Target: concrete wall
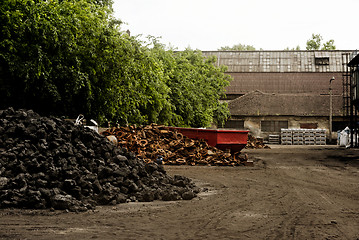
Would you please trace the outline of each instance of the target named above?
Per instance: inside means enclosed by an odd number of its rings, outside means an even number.
[[[261,131],[261,121],[288,121],[288,129],[300,129],[300,124],[311,123],[317,123],[317,129],[325,129],[327,134],[327,139],[329,136],[329,121],[328,117],[308,117],[286,116],[260,116],[246,117],[232,116],[232,119],[244,120],[244,128],[250,131],[250,134],[256,137],[261,137],[267,139],[270,134],[279,134],[279,132],[265,132]],[[334,117],[332,121],[343,121],[342,117]],[[336,139],[337,135],[334,131],[331,138]]]

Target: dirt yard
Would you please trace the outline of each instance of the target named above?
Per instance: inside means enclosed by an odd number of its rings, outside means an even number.
[[[209,189],[197,198],[189,201],[120,204],[115,206],[98,207],[95,211],[83,213],[68,213],[61,211],[37,211],[10,209],[0,210],[0,239],[177,239],[317,239],[359,239],[359,149],[345,149],[334,146],[312,146],[308,147],[280,146],[273,146],[272,149],[244,150],[255,163],[255,167],[166,166],[167,172],[172,175],[177,174],[186,176],[195,180],[197,185]]]

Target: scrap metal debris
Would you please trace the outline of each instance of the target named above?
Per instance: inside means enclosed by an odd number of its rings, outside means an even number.
[[[109,138],[117,137],[118,146],[127,148],[130,151],[136,153],[139,158],[143,159],[146,163],[155,162],[170,165],[206,165],[231,166],[246,165],[248,159],[247,155],[241,157],[239,152],[232,155],[230,152],[223,151],[207,144],[206,140],[193,140],[176,131],[172,131],[165,126],[153,124],[146,126],[132,126],[112,128],[101,133]]]
[[[251,135],[248,135],[248,139],[247,144],[245,148],[250,149],[257,149],[266,148],[270,148],[269,146],[264,144],[263,139],[264,138],[257,138]]]

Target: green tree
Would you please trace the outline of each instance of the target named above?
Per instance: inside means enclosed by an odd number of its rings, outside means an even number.
[[[37,1],[33,0],[5,0],[0,3],[0,31],[3,36],[0,40],[0,107],[31,108],[41,113],[74,117],[81,113],[100,122],[110,121],[122,124],[146,124],[154,122],[172,125],[193,126],[208,126],[214,119],[214,114],[222,119],[229,110],[218,101],[229,81],[222,68],[215,67],[212,60],[206,59],[197,51],[176,52],[172,50],[167,50],[154,38],[151,47],[121,31],[121,21],[113,19],[110,1],[70,0]]]
[[[189,49],[177,53],[173,49],[165,50],[165,46],[158,43],[158,41],[154,41],[154,47],[152,50],[164,67],[165,74],[168,76],[167,85],[170,88],[169,99],[171,105],[172,115],[165,115],[170,124],[178,126],[207,127],[213,122],[220,125],[229,117],[229,111],[227,105],[218,101],[224,94],[224,87],[228,86],[231,79],[229,75],[224,74],[226,67],[216,67],[214,63],[216,62],[215,57],[205,58],[200,51],[196,51]]]
[[[225,108],[223,104],[219,102],[220,97],[224,95],[224,87],[228,86],[231,79],[229,75],[225,75],[226,68],[225,66],[215,67],[216,57],[211,57],[205,58],[200,51],[196,51],[189,49],[176,53],[176,60],[178,72],[171,80],[169,83],[172,90],[172,95],[171,99],[176,107],[176,113],[182,117],[183,121],[182,125],[198,127],[203,126],[208,126],[213,122],[222,123],[221,117],[228,117],[228,108]],[[217,118],[213,119],[216,113]]]
[[[85,113],[85,109],[91,106],[92,90],[90,82],[89,73],[82,71],[84,63],[82,56],[94,54],[94,46],[98,43],[92,41],[91,34],[101,35],[102,33],[97,31],[106,23],[103,18],[106,14],[105,8],[101,9],[84,1],[71,2],[67,1],[21,1],[5,0],[0,4],[1,18],[1,31],[4,37],[0,41],[0,60],[3,64],[5,74],[2,74],[1,85],[6,87],[1,89],[6,96],[2,103],[10,102],[19,107],[32,107],[41,112],[55,113],[70,112],[75,109]]]
[[[306,49],[309,50],[335,50],[336,48],[334,44],[334,40],[330,40],[323,44],[322,43],[323,39],[321,35],[319,34],[312,34],[312,39],[309,39],[306,43]]]
[[[312,39],[309,39],[306,43],[306,49],[309,50],[319,50],[321,45],[322,38],[320,34],[312,34]]]
[[[86,0],[90,3],[96,4],[103,7],[107,7],[111,9],[112,9],[113,1],[114,0]]]
[[[218,50],[221,51],[255,51],[256,49],[252,45],[236,44],[231,47],[227,46],[219,48]]]
[[[140,90],[146,89],[162,74],[157,74],[156,63],[148,57],[138,41],[121,32],[111,16],[111,9],[98,3],[94,4],[87,1],[24,1],[4,0],[0,6],[1,12],[1,31],[5,37],[0,41],[0,60],[4,67],[1,79],[1,105],[12,105],[16,107],[32,108],[43,113],[72,116],[83,113],[100,121],[107,119],[115,121],[121,120],[142,122],[149,117],[143,117],[139,112],[139,105],[143,108],[150,105],[148,90],[142,95]]]
[[[299,51],[300,50],[300,46],[298,44],[296,48],[291,48],[291,49],[288,47],[283,50],[287,51]]]
[[[336,46],[334,44],[334,40],[331,40],[327,41],[327,42],[323,44],[322,50],[335,50],[336,48]]]

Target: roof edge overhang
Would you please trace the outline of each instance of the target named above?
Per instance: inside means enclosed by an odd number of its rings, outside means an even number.
[[[359,64],[359,54],[357,54],[353,59],[349,61],[348,65],[349,67],[353,67]]]
[[[322,118],[328,118],[329,121],[329,119],[328,115],[279,115],[265,114],[261,115],[245,114],[240,114],[242,115],[236,114],[231,114],[231,116],[240,117],[268,117],[279,118],[277,117],[284,118],[292,117],[296,118],[305,117]],[[344,117],[346,116],[340,115],[333,115],[333,117]]]
[[[337,50],[200,50],[198,51],[205,52],[347,52],[351,53],[356,50],[341,50],[335,49]]]

